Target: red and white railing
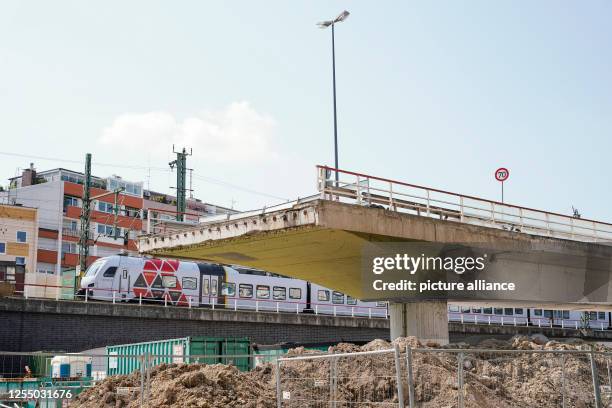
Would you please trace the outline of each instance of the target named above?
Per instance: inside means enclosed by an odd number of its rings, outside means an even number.
[[[525,233],[580,241],[612,244],[612,223],[598,221],[524,207],[407,183],[319,165],[317,169],[319,198],[334,200],[368,206],[379,206],[390,210],[446,220],[484,226]]]

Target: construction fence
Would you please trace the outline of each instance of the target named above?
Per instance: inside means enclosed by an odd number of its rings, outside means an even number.
[[[311,350],[276,357],[272,362],[261,362],[257,355],[215,356],[94,354],[0,353],[0,404],[12,407],[40,407],[91,406],[75,404],[75,397],[105,380],[102,395],[114,394],[113,398],[132,401],[130,406],[152,406],[164,375],[159,372],[166,367],[185,367],[184,372],[195,372],[197,365],[228,364],[249,359],[251,369],[233,370],[232,376],[224,375],[227,390],[240,389],[241,395],[249,395],[251,385],[257,383],[258,391],[253,390],[252,401],[265,408],[301,408],[396,407],[400,408],[483,407],[612,407],[612,354],[593,350],[528,350],[413,348],[396,345],[392,348],[346,353],[329,353]],[[190,387],[209,387],[205,381]],[[115,375],[119,370],[124,376]]]

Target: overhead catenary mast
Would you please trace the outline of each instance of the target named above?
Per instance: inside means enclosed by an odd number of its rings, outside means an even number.
[[[176,160],[169,163],[171,169],[177,168],[177,181],[176,185],[177,195],[176,205],[177,209],[177,213],[176,217],[177,221],[184,221],[184,215],[186,211],[186,191],[191,189],[186,189],[186,171],[192,169],[187,169],[186,162],[186,158],[188,155],[192,155],[192,148],[188,154],[185,147],[180,151],[176,151],[173,144],[173,151],[177,156]]]
[[[114,194],[115,206],[114,211],[115,215],[114,226],[113,230],[118,231],[117,225],[118,205],[118,194],[125,189],[121,188],[91,197],[90,193],[92,176],[91,173],[91,153],[86,153],[83,194],[82,197],[83,204],[80,218],[81,224],[78,246],[79,250],[79,269],[78,274],[75,274],[74,286],[75,292],[80,285],[80,280],[87,268],[87,259],[89,255],[90,235],[91,204],[93,201],[106,196]],[[115,239],[117,238],[115,232]]]

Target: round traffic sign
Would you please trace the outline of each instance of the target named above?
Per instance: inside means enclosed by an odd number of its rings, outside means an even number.
[[[508,179],[509,175],[509,171],[507,168],[501,167],[502,168],[498,168],[495,172],[495,177],[497,181],[503,182]]]

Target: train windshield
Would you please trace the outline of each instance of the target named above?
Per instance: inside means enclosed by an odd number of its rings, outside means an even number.
[[[87,269],[85,276],[90,277],[92,277],[96,275],[96,274],[103,264],[103,262],[99,261],[95,262]]]

